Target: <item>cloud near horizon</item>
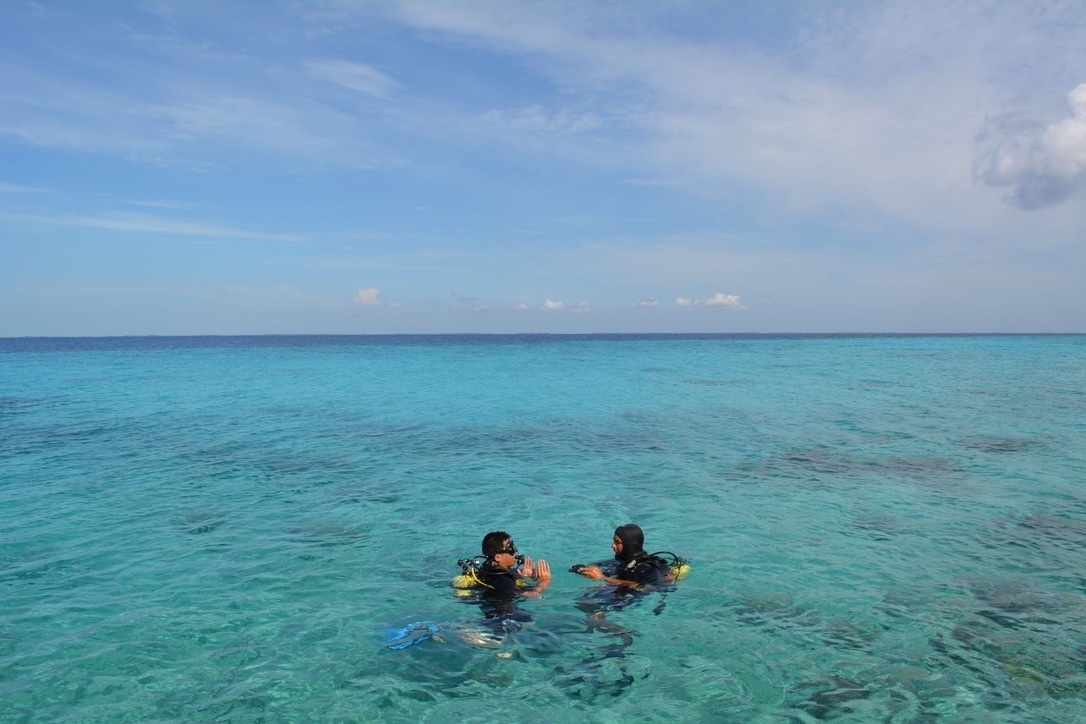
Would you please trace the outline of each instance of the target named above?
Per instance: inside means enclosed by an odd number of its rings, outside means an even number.
[[[702,306],[711,307],[722,307],[737,310],[746,310],[748,307],[742,303],[739,295],[717,292],[713,296],[701,299],[695,299],[687,297],[678,297],[675,301],[676,305],[682,307]]]
[[[718,292],[713,296],[704,300],[703,303],[707,306],[722,306],[734,309],[741,309],[745,308],[742,304],[739,295],[731,295]]]
[[[569,305],[562,301],[558,300],[552,300],[548,298],[544,302],[540,309],[546,311],[564,311],[573,314],[583,314],[591,311],[591,305],[586,302],[580,302],[574,305]],[[523,305],[518,305],[519,310]]]
[[[378,298],[379,294],[379,290],[375,288],[365,288],[363,289],[359,289],[353,300],[357,303],[367,305],[381,305],[382,303]]]

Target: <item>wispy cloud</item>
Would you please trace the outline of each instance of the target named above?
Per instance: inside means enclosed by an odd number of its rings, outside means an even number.
[[[32,194],[51,193],[48,189],[24,186],[14,184],[0,183],[0,193],[15,194]]]
[[[160,152],[186,156],[206,155],[206,149],[223,149],[219,156],[228,160],[247,153],[273,158],[305,157],[311,164],[325,167],[341,165],[366,166],[374,159],[361,139],[365,137],[354,120],[348,115],[302,98],[283,100],[256,97],[242,89],[228,88],[218,92],[202,91],[193,97],[175,96],[170,102],[148,106],[143,111],[148,120],[148,128],[158,128],[161,143],[169,145]]]
[[[198,222],[192,222],[145,214],[119,214],[96,216],[59,214],[53,215],[1,214],[0,218],[29,222],[93,229],[154,234],[166,234],[205,237],[230,238],[285,242],[301,242],[307,240],[303,235],[261,232],[232,228],[227,226]]]
[[[579,133],[600,128],[603,124],[599,117],[594,114],[581,114],[566,110],[546,111],[539,103],[523,108],[489,110],[482,115],[482,121],[499,126],[506,130],[525,132],[540,132]]]
[[[380,98],[387,97],[397,85],[391,78],[372,67],[362,63],[343,60],[326,59],[306,61],[303,66],[314,77],[356,91]]]
[[[398,17],[417,26],[448,33],[523,59],[566,91],[566,97],[596,99],[582,117],[599,122],[605,109],[610,138],[640,184],[665,185],[728,198],[741,194],[771,199],[774,209],[809,214],[850,212],[930,226],[953,223],[974,228],[999,228],[985,195],[972,181],[970,140],[1001,98],[1035,88],[1036,80],[1020,70],[1050,56],[1067,69],[1086,61],[1080,38],[1086,31],[1086,19],[1073,3],[1040,1],[1017,4],[997,3],[940,5],[907,1],[846,5],[826,3],[797,7],[777,30],[790,42],[771,45],[694,42],[666,29],[676,16],[687,21],[712,22],[716,13],[676,3],[616,7],[596,4],[502,4],[406,2],[395,6]],[[569,132],[573,116],[535,104],[484,114],[488,121],[559,134]]]
[[[130,200],[124,203],[134,206],[158,209],[185,211],[191,210],[193,205],[184,201],[168,200]]]
[[[409,81],[397,82],[411,67],[383,60],[383,67],[322,52],[296,38],[276,47],[277,57],[234,53],[187,27],[185,6],[172,7],[167,31],[117,33],[109,42],[125,45],[156,83],[140,83],[123,66],[100,64],[98,81],[71,83],[13,64],[4,68],[8,88],[0,91],[0,132],[38,145],[123,154],[128,158],[194,167],[240,159],[304,159],[315,167],[396,165],[411,155],[408,138],[436,137],[476,143],[479,138],[593,164],[623,167],[639,185],[665,185],[725,198],[753,187],[767,193],[775,205],[812,213],[851,207],[892,217],[971,218],[976,225],[990,224],[984,198],[972,182],[970,141],[1001,99],[1032,87],[1019,69],[1064,49],[1060,67],[1082,67],[1086,54],[1075,42],[1086,30],[1086,21],[1073,2],[988,3],[981,14],[974,5],[891,2],[842,6],[832,3],[796,7],[772,46],[691,40],[678,30],[682,22],[719,22],[722,8],[661,4],[416,2],[295,8],[284,17],[315,33],[347,36],[328,25],[329,12],[348,29],[374,19],[428,31],[427,41],[446,48],[467,43],[525,69],[558,94],[518,90],[517,101],[496,108],[489,94],[474,108],[466,95],[448,106]],[[1011,185],[1021,205],[1037,206],[1076,187],[1054,160],[1039,161],[1030,140],[1007,141],[979,173],[986,183]],[[1043,155],[1053,159],[1074,140],[1057,137],[1070,123],[1042,132]],[[402,95],[388,116],[375,116],[365,102]],[[522,136],[547,135],[552,143],[533,147]],[[344,101],[335,88],[354,90],[358,101]],[[587,147],[578,137],[588,134],[600,141]],[[761,22],[774,23],[772,9]]]
[[[169,31],[135,32],[122,23],[103,22],[73,37],[79,52],[95,59],[87,64],[93,72],[69,69],[71,51],[61,51],[47,43],[0,63],[5,82],[0,92],[0,134],[28,145],[114,155],[146,164],[197,169],[307,161],[310,168],[363,167],[388,160],[380,145],[370,142],[373,134],[352,112],[352,107],[333,97],[331,85],[313,84],[314,77],[373,96],[385,93],[396,85],[388,78],[364,64],[332,60],[298,61],[299,48],[277,48],[261,56],[223,50],[211,39],[223,28],[192,28],[186,7],[175,7],[166,22]]]

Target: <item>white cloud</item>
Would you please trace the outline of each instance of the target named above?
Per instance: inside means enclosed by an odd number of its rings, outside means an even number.
[[[741,302],[739,295],[731,295],[720,292],[702,301],[707,306],[722,306],[734,309],[743,309],[744,307]]]
[[[1067,101],[1071,114],[1058,122],[1044,126],[1014,115],[1008,115],[992,120],[981,139],[991,145],[974,165],[974,173],[977,179],[990,186],[1010,187],[1009,202],[1023,209],[1035,210],[1067,200],[1086,185],[1086,83],[1082,83],[1068,94]]]
[[[635,302],[631,303],[632,307],[636,308],[657,307],[658,305],[658,300],[653,297],[645,297],[647,298],[642,298]]]
[[[700,299],[695,299],[688,297],[677,297],[675,301],[676,305],[682,307],[702,306],[711,307],[723,307],[738,310],[742,310],[747,309],[746,305],[743,305],[739,295],[727,294],[720,292],[716,292],[713,296]]]
[[[379,305],[383,303],[378,300],[379,291],[375,288],[364,288],[359,290],[353,300],[357,303],[367,305]]]
[[[562,301],[552,300],[547,298],[540,309],[547,311],[564,311],[570,314],[578,315],[587,313],[591,311],[591,305],[587,302],[581,302],[571,305]]]

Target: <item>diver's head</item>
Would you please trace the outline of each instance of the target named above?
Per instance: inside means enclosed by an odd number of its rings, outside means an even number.
[[[508,533],[501,531],[493,531],[485,536],[482,543],[482,554],[490,561],[505,568],[512,568],[523,562],[523,556],[518,555],[516,547]]]
[[[492,559],[494,555],[502,552],[506,547],[507,542],[511,542],[509,533],[503,531],[492,531],[485,536],[482,542],[482,553],[487,559]]]
[[[628,560],[643,552],[644,534],[638,525],[630,523],[617,527],[614,533],[612,548],[615,553],[615,558],[622,561]]]

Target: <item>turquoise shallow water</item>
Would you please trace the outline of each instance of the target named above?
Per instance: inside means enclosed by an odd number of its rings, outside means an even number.
[[[649,721],[1084,721],[1086,696],[1086,336],[645,338],[472,337],[0,340],[0,721],[451,721],[536,720]],[[476,554],[482,534],[499,527],[512,533],[521,551],[551,561],[556,577],[543,598],[523,603],[533,621],[495,646],[472,644],[480,610],[449,587],[459,558]],[[693,572],[678,587],[608,615],[607,628],[589,627],[574,601],[597,585],[565,571],[569,564],[606,558],[613,527],[632,520],[646,529],[648,550],[669,549],[693,559]]]

